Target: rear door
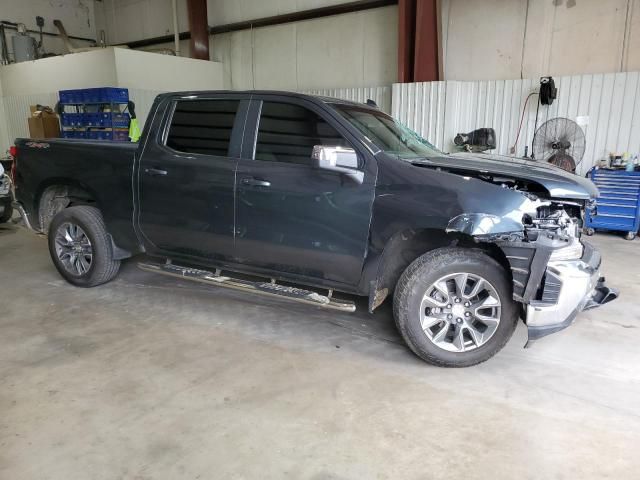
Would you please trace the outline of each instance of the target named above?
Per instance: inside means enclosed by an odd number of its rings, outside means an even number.
[[[366,162],[364,155],[360,155],[361,168],[365,173],[364,183],[360,184],[342,174],[313,168],[311,155],[314,145],[356,147],[354,139],[319,106],[304,99],[284,96],[254,95],[247,123],[242,156],[238,164],[236,190],[236,252],[240,262],[286,275],[308,277],[318,284],[333,283],[356,285],[359,281],[367,247],[375,181],[375,161]]]
[[[172,100],[158,132],[157,140],[150,139],[142,153],[139,170],[139,227],[145,241],[153,249],[176,255],[217,260],[230,258],[233,254],[235,168],[239,157],[243,128],[250,96],[224,94],[202,98],[185,97]]]

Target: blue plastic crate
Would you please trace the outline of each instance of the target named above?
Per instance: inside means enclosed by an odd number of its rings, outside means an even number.
[[[113,132],[108,130],[87,130],[87,139],[102,140],[109,141],[113,140]]]
[[[112,127],[117,128],[128,128],[130,121],[130,115],[127,113],[119,113],[114,112],[107,114],[107,121]]]
[[[84,98],[81,90],[60,90],[59,93],[59,100],[61,104],[79,104],[83,102]]]
[[[129,98],[128,89],[116,87],[101,87],[97,88],[92,88],[68,90],[63,90],[59,91],[59,100],[61,104],[70,104],[74,105],[81,104],[116,103],[123,104],[128,102]]]
[[[115,130],[112,132],[113,136],[112,140],[115,141],[129,141],[129,134],[128,130]]]
[[[96,137],[100,140],[113,140],[113,132],[111,131],[98,131],[98,137]]]
[[[65,113],[67,112],[61,114],[61,122],[62,126],[67,127],[72,127],[83,126],[84,121],[83,114],[79,113]]]
[[[86,138],[86,133],[85,131],[75,130],[63,130],[61,133],[62,138],[77,139],[82,139]]]
[[[116,103],[127,103],[129,99],[128,89],[124,88],[110,87],[102,88],[102,95],[103,101],[107,102]]]

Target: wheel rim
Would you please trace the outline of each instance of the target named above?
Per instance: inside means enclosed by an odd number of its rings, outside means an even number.
[[[58,259],[67,272],[73,275],[81,276],[88,272],[92,264],[92,245],[90,239],[81,227],[73,223],[68,222],[60,225],[56,231],[55,238],[55,250]]]
[[[466,352],[474,350],[485,344],[495,333],[500,322],[501,310],[500,299],[494,286],[485,279],[478,275],[463,272],[448,275],[440,278],[428,287],[422,300],[420,309],[421,321],[421,326],[428,339],[436,346],[444,350],[454,352]]]

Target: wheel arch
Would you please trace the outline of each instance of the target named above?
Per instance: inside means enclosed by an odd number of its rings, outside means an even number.
[[[99,207],[96,193],[89,187],[76,180],[63,177],[53,177],[48,179],[40,185],[34,198],[34,216],[37,220],[40,230],[45,234],[53,217],[60,211],[71,206],[84,205],[89,205]]]
[[[415,229],[409,228],[396,233],[386,243],[378,263],[377,270],[375,277],[371,282],[369,290],[369,311],[372,312],[383,303],[386,298],[393,294],[397,283],[405,269],[420,256],[437,248],[450,247],[458,247],[479,250],[496,261],[504,268],[509,280],[512,281],[510,265],[506,255],[498,245],[485,241],[479,241],[471,235],[458,232],[446,232],[440,229],[429,228]]]
[[[50,224],[57,213],[69,207],[86,205],[94,207],[101,211],[97,195],[93,192],[91,188],[75,180],[67,178],[53,178],[42,184],[36,196],[34,209],[40,232],[46,235]],[[112,235],[107,232],[109,238],[111,243],[115,260],[119,260],[131,257],[132,253],[116,245]]]

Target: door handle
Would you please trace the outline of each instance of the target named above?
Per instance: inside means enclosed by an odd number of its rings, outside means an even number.
[[[168,172],[165,170],[154,168],[145,168],[145,173],[156,176],[166,176]]]
[[[241,182],[243,185],[250,186],[270,187],[271,183],[267,181],[261,180],[251,177],[245,177],[247,178],[243,178]]]

